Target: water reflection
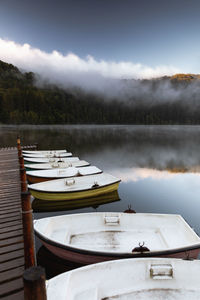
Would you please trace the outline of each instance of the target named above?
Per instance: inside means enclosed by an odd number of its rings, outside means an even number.
[[[32,203],[32,207],[34,212],[48,212],[65,211],[76,210],[82,208],[86,208],[90,207],[96,210],[98,209],[100,205],[101,205],[118,201],[120,201],[120,199],[117,191],[115,191],[110,193],[90,198],[82,199],[77,199],[70,201],[69,200],[65,201],[49,201],[45,200],[45,201],[37,199],[34,199]]]
[[[44,211],[35,213],[35,218],[39,218],[56,215],[98,211],[112,211],[121,212],[128,208],[129,204],[137,212],[181,214],[186,220],[196,231],[200,235],[200,162],[200,126],[94,126],[80,126],[17,126],[0,127],[0,132],[1,146],[15,146],[17,133],[20,133],[22,140],[24,144],[30,144],[38,142],[40,149],[66,149],[73,153],[73,155],[85,160],[105,171],[114,175],[122,179],[119,188],[119,195],[120,201],[101,203],[99,206],[93,205],[66,208],[62,211],[53,207],[51,212]]]
[[[70,261],[64,260],[56,256],[43,246],[42,246],[37,253],[37,264],[45,268],[46,274],[47,279],[51,278],[64,272],[69,271],[82,266],[81,264],[75,263]]]
[[[113,126],[93,126],[89,125],[59,126],[27,126],[0,126],[0,130],[1,146],[16,146],[16,135],[19,133],[24,144],[32,144],[36,141],[39,145],[40,149],[66,149],[72,152],[74,156],[78,156],[91,162],[108,169],[113,165],[119,168],[128,167],[133,167],[152,168],[160,170],[179,168],[186,169],[193,167],[200,166],[200,126]]]

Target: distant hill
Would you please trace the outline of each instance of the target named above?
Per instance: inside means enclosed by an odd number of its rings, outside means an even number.
[[[114,97],[108,100],[101,95],[94,93],[87,93],[80,89],[62,89],[54,85],[45,84],[41,87],[36,86],[36,80],[37,76],[31,72],[22,72],[16,67],[10,64],[0,61],[0,123],[7,123],[17,124],[21,123],[38,124],[79,124],[83,123],[87,124],[91,123],[102,124],[193,124],[200,124],[200,75],[190,74],[179,74],[169,77],[165,77],[149,80],[126,80],[124,84],[124,90],[120,99]],[[129,92],[129,94],[126,93],[126,85]]]
[[[190,81],[198,79],[200,79],[200,75],[198,74],[183,74],[185,73],[181,74],[180,72],[180,74],[176,74],[170,77],[169,76],[170,80],[185,81]]]

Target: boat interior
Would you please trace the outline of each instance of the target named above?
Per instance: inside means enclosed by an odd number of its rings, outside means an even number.
[[[200,244],[200,239],[182,217],[178,215],[142,214],[108,213],[88,213],[86,214],[78,214],[48,218],[40,220],[35,224],[35,229],[45,237],[58,243],[80,249],[95,251],[126,253],[134,252],[134,249],[141,246],[147,247],[149,251],[156,251],[179,248],[197,244]]]
[[[134,300],[132,299],[143,300],[151,299],[158,300],[185,300],[191,299],[195,300],[200,299],[200,289],[199,282],[200,270],[199,266],[200,262],[192,262],[176,259],[161,259],[157,258],[151,259],[144,258],[142,259],[128,259],[115,261],[93,265],[86,267],[67,273],[62,274],[52,279],[47,287],[47,294],[52,300],[55,295],[55,291],[52,287],[57,286],[56,292],[59,299],[80,300]]]

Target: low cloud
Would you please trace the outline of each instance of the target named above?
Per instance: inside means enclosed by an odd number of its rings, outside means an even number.
[[[87,91],[105,92],[108,96],[114,93],[117,95],[119,92],[119,87],[117,87],[116,82],[118,82],[122,79],[146,79],[175,74],[180,71],[176,68],[172,66],[159,66],[154,68],[137,63],[128,62],[124,61],[118,62],[113,61],[97,60],[93,57],[89,55],[83,59],[73,53],[69,53],[64,55],[55,50],[54,52],[48,53],[36,48],[31,47],[29,44],[18,44],[13,41],[2,39],[0,39],[0,59],[6,62],[16,65],[17,67],[26,71],[32,71],[39,74],[42,78],[67,88],[76,86],[83,88]]]

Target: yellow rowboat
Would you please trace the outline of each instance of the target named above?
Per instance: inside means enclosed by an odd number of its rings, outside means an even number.
[[[33,197],[43,200],[70,200],[88,198],[93,197],[112,192],[118,189],[120,181],[119,179],[111,175],[106,173],[101,173],[103,174],[92,175],[77,177],[73,177],[69,179],[62,179],[52,180],[44,182],[28,185],[28,187]]]
[[[67,153],[63,153],[47,154],[49,153],[45,154],[44,153],[28,154],[24,154],[23,152],[23,155],[24,159],[29,158],[59,158],[68,157],[72,156],[72,153],[70,152],[65,152]]]
[[[26,172],[28,183],[32,184],[46,181],[56,179],[67,178],[81,176],[85,176],[94,174],[98,174],[102,173],[102,170],[94,166],[90,166],[88,167],[80,167],[82,168],[71,167],[60,169],[41,170],[33,171],[28,171]]]
[[[25,167],[28,170],[40,170],[57,169],[65,169],[71,167],[85,167],[90,165],[87,161],[81,160],[72,160],[74,159],[73,157],[68,159],[70,161],[68,162],[45,163],[39,164],[40,163],[33,164],[35,163],[30,164],[26,164]]]
[[[37,157],[24,157],[24,160],[25,164],[28,163],[57,163],[61,162],[65,163],[65,162],[67,163],[72,161],[76,161],[80,159],[78,157],[69,157],[57,158]],[[69,160],[70,158],[71,160],[71,161]],[[70,155],[72,156],[72,154]]]
[[[70,201],[71,200],[63,201],[57,201],[59,200],[53,201],[45,201],[37,199],[34,199],[32,203],[32,207],[34,212],[38,212],[65,211],[73,210],[88,207],[92,207],[95,209],[100,206],[106,204],[118,201],[120,201],[120,199],[117,191],[115,191],[110,193],[101,195],[96,197],[81,199],[74,200]]]

